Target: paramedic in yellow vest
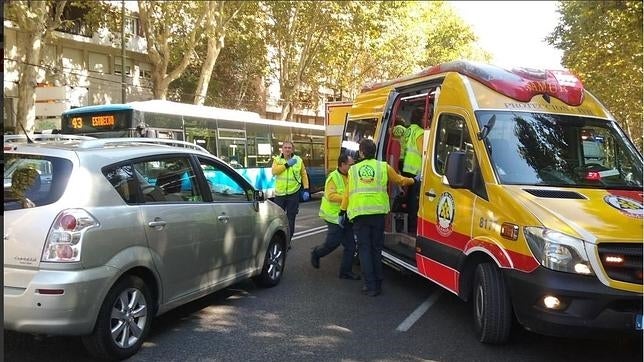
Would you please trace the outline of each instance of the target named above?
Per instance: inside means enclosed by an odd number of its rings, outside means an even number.
[[[303,188],[302,198],[305,202],[310,198],[309,189],[309,182],[305,167],[301,158],[294,154],[294,147],[292,142],[288,141],[284,141],[281,149],[282,153],[278,156],[273,156],[272,170],[272,174],[276,177],[274,202],[286,211],[287,217],[289,222],[290,236],[293,237],[295,225],[295,218],[299,211],[300,189]]]
[[[340,266],[339,277],[342,279],[359,280],[360,276],[352,272],[352,267],[355,250],[355,241],[352,226],[348,221],[340,225],[338,217],[343,196],[348,184],[347,173],[350,167],[354,162],[351,156],[343,153],[338,157],[338,168],[330,173],[326,180],[325,184],[324,195],[320,204],[319,216],[327,223],[327,235],[324,243],[314,248],[311,253],[311,264],[316,269],[320,267],[320,259],[334,251],[341,243],[343,247],[343,254]]]
[[[402,138],[406,141],[403,165],[401,175],[408,177],[420,177],[422,166],[422,153],[424,129],[422,127],[422,121],[423,115],[422,109],[415,109],[412,115],[411,123],[407,128],[406,135]],[[417,228],[417,215],[419,204],[420,183],[416,183],[407,190],[408,233],[416,234]]]
[[[405,149],[407,145],[407,140],[406,135],[407,131],[407,127],[402,124],[396,124],[392,130],[392,137],[397,140],[400,146],[399,160],[398,165],[398,171],[402,171],[404,165]]]
[[[381,295],[383,275],[381,257],[384,241],[385,216],[390,212],[390,205],[387,187],[389,181],[405,187],[414,184],[418,180],[401,176],[390,166],[386,162],[375,160],[376,146],[371,139],[363,139],[359,144],[359,150],[362,160],[350,167],[348,174],[348,188],[343,197],[340,213],[339,221],[344,223],[347,218],[353,223],[354,232],[357,236],[360,265],[365,283],[362,292],[370,296]]]

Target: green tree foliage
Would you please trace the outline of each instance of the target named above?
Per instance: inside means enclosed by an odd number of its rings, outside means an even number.
[[[262,19],[258,2],[245,2],[233,21],[227,26],[225,46],[221,50],[217,59],[204,104],[225,108],[248,110],[263,112],[265,107],[263,97],[264,87],[263,80],[267,73],[267,48],[262,31]],[[201,69],[198,64],[192,63],[186,70],[182,76],[170,85],[168,98],[180,102],[192,102],[196,90],[197,80],[200,76]],[[201,43],[195,48],[196,54],[206,54],[206,44]]]
[[[338,1],[271,1],[263,2],[262,7],[267,17],[266,22],[266,37],[269,48],[269,66],[273,77],[278,81],[280,88],[280,100],[282,108],[281,119],[290,119],[294,109],[298,108],[308,101],[312,100],[311,93],[317,90],[319,81],[323,76],[327,58],[334,46],[337,37],[342,31],[348,9],[352,6],[352,2]],[[303,105],[311,107],[310,103]]]
[[[442,1],[423,2],[405,1],[403,2],[371,2],[357,3],[361,10],[354,12],[354,21],[341,34],[332,65],[328,67],[328,81],[327,86],[350,98],[354,98],[364,84],[392,79],[411,74],[429,66],[458,59],[466,59],[478,61],[490,61],[491,55],[476,45],[478,39],[471,29],[454,11],[448,4]]]
[[[25,33],[25,39],[18,44],[18,67],[19,71],[17,119],[27,131],[33,130],[35,123],[35,104],[36,98],[35,87],[42,60],[42,54],[43,42],[52,32],[62,24],[62,14],[67,2],[63,1],[11,1],[5,4],[6,17],[15,22],[20,30]]]
[[[489,60],[490,56],[475,45],[477,39],[468,25],[444,2],[384,1],[268,1],[248,3],[226,29],[226,46],[221,50],[212,78],[212,84],[207,93],[205,104],[262,111],[264,107],[262,78],[267,82],[280,84],[281,119],[290,119],[296,109],[317,109],[323,92],[333,91],[336,98],[354,98],[365,83],[390,79],[413,73],[427,66],[456,59]],[[184,75],[171,86],[170,98],[191,103],[197,88],[195,84],[201,73],[195,65],[189,65]],[[206,47],[202,44],[195,48],[197,54],[206,54]]]
[[[194,50],[198,40],[197,35],[202,29],[201,25],[206,13],[206,2],[168,1],[148,1],[138,0],[139,12],[141,24],[147,44],[148,57],[152,67],[153,94],[155,99],[166,99],[167,92],[169,84],[178,78],[192,61],[195,56]]]
[[[604,103],[632,139],[640,151],[642,150],[642,115],[643,53],[642,18],[643,10],[641,1],[564,1],[559,3],[559,12],[561,16],[559,24],[546,40],[551,44],[563,50],[562,64],[580,77],[586,88]]]
[[[80,23],[86,25],[86,31],[90,33],[99,27],[100,19],[98,14],[103,13],[107,6],[100,2],[90,2],[79,0],[18,1],[12,0],[4,3],[6,18],[14,23],[18,27],[20,35],[17,44],[16,58],[8,64],[8,69],[18,69],[18,96],[17,119],[28,132],[34,130],[35,120],[36,83],[42,80],[43,75],[57,72],[56,64],[45,64],[43,57],[43,47],[45,43],[53,41],[57,36],[56,30],[67,30]],[[66,17],[68,8],[74,8],[80,18],[74,19]]]

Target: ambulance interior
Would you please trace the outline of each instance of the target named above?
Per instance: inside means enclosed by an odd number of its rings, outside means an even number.
[[[384,138],[384,143],[383,157],[386,162],[399,173],[403,175],[405,144],[409,132],[407,131],[404,136],[394,135],[394,127],[401,125],[407,128],[414,121],[426,131],[423,140],[423,146],[421,151],[425,152],[432,120],[437,86],[427,86],[405,92],[401,92],[394,102],[390,118],[383,122]],[[417,218],[417,206],[414,210],[410,197],[419,197],[419,195],[411,195],[412,186],[403,187],[390,183],[389,190],[391,211],[386,221],[385,230],[385,248],[394,251],[397,255],[405,257],[410,262],[415,263],[415,247],[416,229],[410,230],[409,226],[411,218]],[[423,165],[426,158],[423,154]]]

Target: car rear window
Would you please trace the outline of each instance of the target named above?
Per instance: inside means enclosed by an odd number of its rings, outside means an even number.
[[[56,157],[15,154],[5,154],[4,181],[4,210],[11,210],[43,206],[56,202],[62,195],[67,185],[73,166],[70,160]]]

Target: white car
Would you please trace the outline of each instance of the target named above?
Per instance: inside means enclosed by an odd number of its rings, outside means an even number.
[[[5,144],[4,235],[4,327],[9,330],[42,335],[81,335],[90,353],[100,358],[123,359],[137,353],[148,331],[152,318],[173,308],[250,277],[263,286],[273,286],[279,283],[284,271],[286,254],[290,242],[287,219],[283,210],[254,188],[230,166],[194,145],[173,141],[119,138],[106,139]],[[48,183],[42,182],[43,170],[48,170]]]

